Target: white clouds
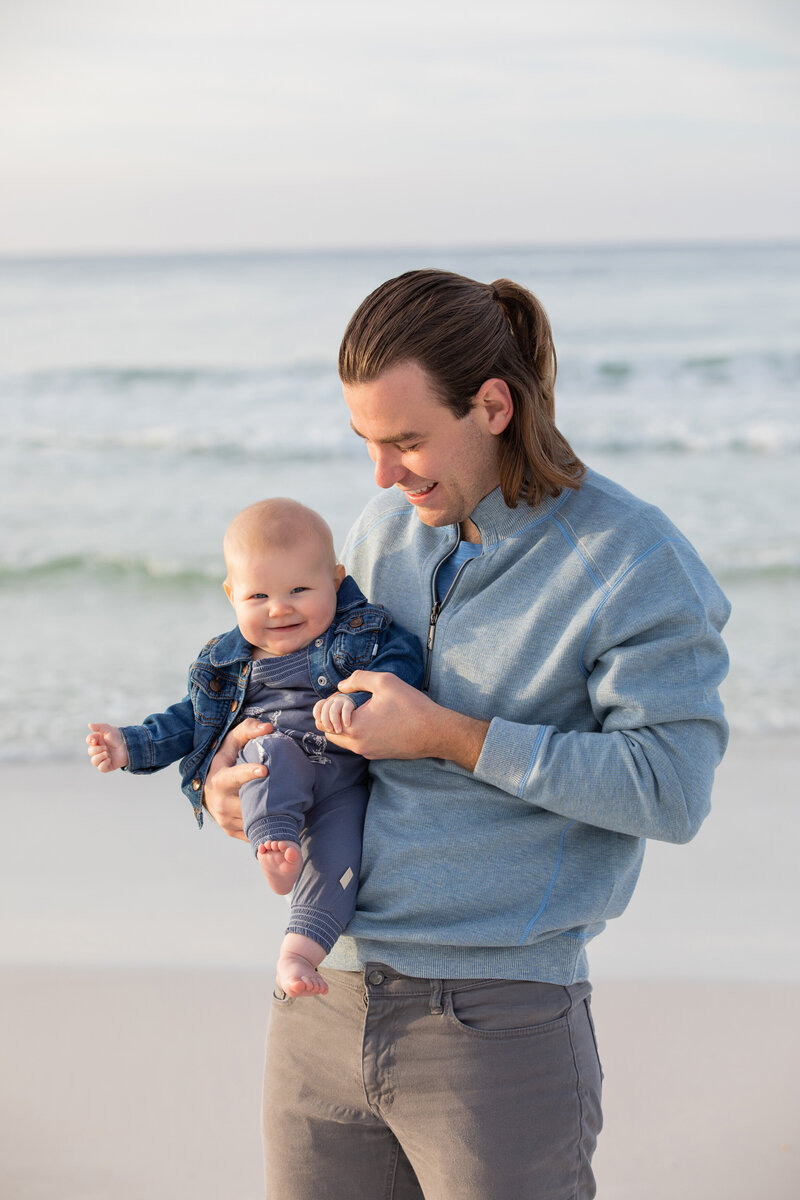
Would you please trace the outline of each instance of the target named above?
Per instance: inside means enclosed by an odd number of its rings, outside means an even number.
[[[756,5],[735,0],[676,1],[659,13],[631,0],[565,0],[560,6],[517,0],[477,5],[411,0],[400,8],[363,0],[310,0],[292,5],[241,0],[213,4],[199,0],[25,0],[8,0],[0,8],[0,135],[10,187],[0,197],[0,246],[7,251],[30,248],[337,244],[423,241],[582,240],[597,238],[744,235],[798,232],[796,219],[782,197],[794,176],[800,34],[795,9],[782,0]]]

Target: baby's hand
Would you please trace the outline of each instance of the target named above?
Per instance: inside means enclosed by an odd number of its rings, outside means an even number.
[[[92,732],[86,738],[89,756],[93,765],[100,771],[105,773],[127,766],[129,761],[126,744],[119,728],[107,724],[97,723],[90,723],[89,728]]]
[[[328,733],[344,733],[349,728],[353,712],[356,706],[349,696],[340,693],[336,693],[316,703],[313,710],[313,714],[318,728]]]

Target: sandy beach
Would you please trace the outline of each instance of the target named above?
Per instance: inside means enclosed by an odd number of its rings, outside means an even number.
[[[262,1195],[258,1113],[263,1038],[270,986],[268,976],[244,973],[59,971],[28,968],[0,972],[3,1073],[0,1088],[0,1193],[9,1200],[132,1200],[257,1200]],[[605,1071],[605,1126],[595,1161],[600,1200],[757,1200],[795,1200],[800,1180],[796,1087],[796,1017],[800,986],[614,982],[595,988],[594,1008]]]
[[[0,975],[0,1196],[16,1200],[257,1200],[261,1195],[259,1096],[270,977],[283,911],[264,899],[242,848],[213,831],[197,836],[167,773],[147,781],[101,777],[75,763],[37,769],[41,793],[38,814],[31,809],[31,777],[20,767],[1,771],[6,836],[0,854],[0,887],[3,915]],[[799,1109],[794,1081],[798,1062],[797,885],[795,881],[797,740],[776,738],[736,741],[719,774],[713,816],[690,847],[650,847],[640,887],[628,913],[602,936],[593,957],[594,1011],[605,1075],[605,1127],[595,1161],[600,1200],[793,1200],[800,1192]]]

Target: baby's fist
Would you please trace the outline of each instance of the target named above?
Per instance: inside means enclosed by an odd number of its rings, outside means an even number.
[[[126,745],[120,729],[111,725],[100,723],[89,723],[90,733],[86,739],[88,753],[92,764],[100,771],[104,773],[127,766],[129,761]]]
[[[346,732],[350,725],[355,705],[350,697],[341,693],[336,693],[317,703],[314,708],[314,715],[317,727],[328,733],[342,734]]]

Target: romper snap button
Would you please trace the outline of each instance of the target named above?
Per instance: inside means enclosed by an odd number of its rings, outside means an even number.
[[[315,640],[315,647],[319,648],[323,646],[323,638],[320,637]]]
[[[378,970],[372,970],[368,975],[368,982],[373,985],[377,986],[383,983],[386,977],[382,971]]]
[[[318,685],[322,686],[326,686],[328,682],[327,677],[323,675],[320,675],[317,680]]]

